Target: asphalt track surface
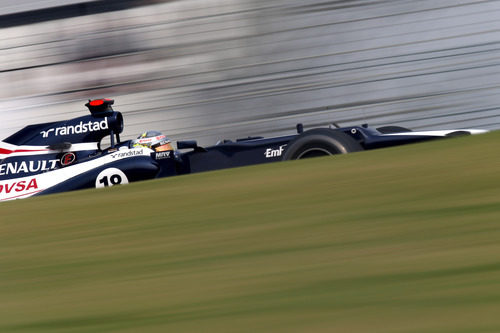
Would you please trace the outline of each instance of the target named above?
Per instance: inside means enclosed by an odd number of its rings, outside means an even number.
[[[126,10],[71,18],[3,29],[0,39],[0,136],[5,137],[29,123],[66,119],[85,112],[83,105],[87,98],[105,97],[116,98],[116,108],[124,112],[126,125],[124,138],[131,138],[147,129],[161,130],[173,139],[197,139],[202,144],[212,144],[221,138],[232,139],[249,135],[269,136],[290,133],[298,122],[304,123],[306,128],[335,122],[346,125],[370,124],[374,126],[396,124],[414,129],[479,128],[499,128],[500,76],[500,24],[497,18],[500,11],[500,1],[438,1],[306,1],[207,1],[193,0],[167,2]]]

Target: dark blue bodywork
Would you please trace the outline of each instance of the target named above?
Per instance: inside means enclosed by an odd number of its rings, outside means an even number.
[[[181,141],[177,143],[178,149],[173,151],[134,150],[130,141],[120,141],[120,134],[123,130],[123,118],[121,113],[112,109],[113,100],[94,100],[86,104],[92,114],[64,121],[40,124],[28,126],[4,140],[0,149],[2,157],[0,164],[0,194],[7,191],[13,193],[19,188],[19,197],[59,192],[96,187],[101,183],[105,186],[119,184],[118,179],[125,178],[129,182],[228,168],[280,161],[287,158],[287,150],[309,134],[312,140],[305,142],[303,156],[307,155],[307,149],[318,152],[324,151],[317,135],[348,141],[350,147],[357,147],[354,151],[375,149],[435,139],[443,135],[419,135],[408,130],[394,136],[366,126],[327,128],[317,131],[303,131],[302,125],[298,124],[296,133],[285,136],[270,138],[249,138],[233,141],[225,140],[216,145],[208,147],[200,147],[193,141]],[[40,176],[53,173],[57,177],[61,177],[60,181],[52,179],[47,187],[38,186],[42,181]],[[38,181],[36,190],[31,193],[23,193],[29,181]],[[108,179],[106,174],[99,179],[105,170],[118,170],[121,177],[117,174]],[[109,143],[107,148],[102,147],[104,139]],[[68,173],[55,172],[67,168]],[[92,167],[84,168],[77,165],[87,165]],[[8,199],[16,197],[9,194]],[[26,182],[21,184],[20,179]]]

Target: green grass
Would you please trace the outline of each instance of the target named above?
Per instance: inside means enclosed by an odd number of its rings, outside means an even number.
[[[437,332],[500,332],[500,132],[490,134],[312,160],[280,163],[171,178],[102,190],[83,191],[4,203],[0,207],[0,332]]]

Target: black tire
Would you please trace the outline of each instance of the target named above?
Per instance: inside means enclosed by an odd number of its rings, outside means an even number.
[[[363,150],[360,144],[350,136],[340,131],[330,129],[322,128],[320,129],[313,129],[303,133],[289,143],[283,157],[283,160],[292,160],[316,157],[339,154],[344,154]]]
[[[467,136],[471,135],[471,132],[467,131],[459,130],[460,131],[456,131],[446,134],[446,137],[458,137]]]
[[[398,126],[385,126],[377,128],[377,132],[378,131],[383,134],[402,133],[406,132],[410,132],[413,131],[409,129],[404,127]]]

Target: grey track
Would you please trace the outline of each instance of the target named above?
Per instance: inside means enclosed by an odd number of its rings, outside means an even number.
[[[500,101],[500,1],[419,0],[337,1],[268,0],[264,1],[234,0],[179,0],[126,10],[2,29],[0,36],[0,135],[4,137],[26,124],[73,117],[84,111],[85,99],[102,96],[116,98],[116,108],[124,113],[126,124],[125,138],[130,138],[146,129],[160,130],[174,139],[197,139],[203,144],[212,144],[220,137],[233,138],[248,135],[276,135],[291,132],[297,122],[303,122],[306,128],[334,121],[343,125],[367,123],[375,126],[392,124],[417,129],[474,127],[492,129],[500,128],[499,106]]]

